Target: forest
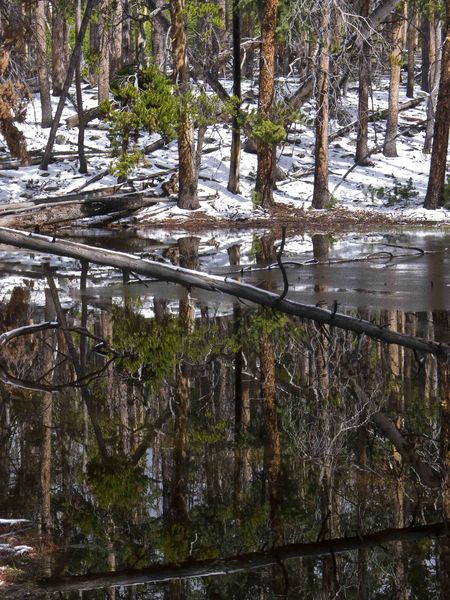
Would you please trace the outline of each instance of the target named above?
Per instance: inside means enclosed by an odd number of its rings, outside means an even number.
[[[450,0],[173,0],[2,0],[0,7],[0,593],[5,599],[164,600],[205,599],[406,600],[450,597],[450,175],[448,157],[450,117]]]

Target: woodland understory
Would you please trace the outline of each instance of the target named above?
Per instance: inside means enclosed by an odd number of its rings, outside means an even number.
[[[48,207],[39,193],[25,194],[29,204],[15,201],[0,218],[2,225],[40,229],[53,222],[53,230],[79,218],[115,212],[110,222],[138,213],[137,221],[151,227],[153,214],[138,211],[171,197],[180,210],[196,211],[188,222],[202,228],[218,221],[240,222],[230,214],[216,220],[204,212],[201,200],[215,197],[199,193],[199,182],[215,177],[204,171],[208,156],[225,134],[230,136],[220,156],[225,165],[217,178],[226,194],[217,189],[214,194],[225,206],[229,197],[246,198],[253,207],[253,218],[247,218],[247,227],[261,223],[268,213],[282,225],[294,220],[301,227],[314,226],[314,216],[322,227],[331,228],[333,220],[364,226],[381,224],[384,218],[361,212],[353,219],[337,200],[338,188],[357,171],[364,182],[379,155],[397,165],[396,174],[365,186],[365,196],[394,208],[418,198],[425,208],[434,210],[448,207],[449,191],[447,159],[450,91],[449,3],[379,2],[362,1],[358,6],[330,0],[305,2],[173,2],[92,0],[70,4],[62,1],[3,2],[0,15],[0,128],[8,149],[0,165],[20,175],[20,165],[38,165],[42,172],[69,159],[83,175],[108,145],[109,161],[74,191],[65,222],[57,205],[66,194],[47,193]],[[402,141],[419,134],[424,156],[431,156],[422,191],[417,189],[416,175],[397,179],[402,164],[407,167],[408,155],[397,161]],[[337,184],[329,182],[338,158],[329,145],[354,135],[350,152],[344,155],[348,165]],[[42,128],[42,147],[26,148],[32,139],[23,126],[34,93],[39,108],[32,109]],[[299,186],[297,200],[279,205],[279,194],[310,176],[313,191],[308,200]],[[75,149],[58,150],[67,130],[61,120],[68,103],[77,110],[65,123],[78,131]],[[165,147],[175,152],[175,168],[140,171],[141,166],[161,161]],[[97,154],[85,137],[92,127],[107,133]],[[117,183],[92,192],[86,190],[111,172]],[[386,109],[373,107],[379,85],[387,87]],[[311,135],[311,161],[302,164],[302,141]],[[286,169],[286,143],[298,160]],[[392,210],[387,222],[405,222],[403,213]],[[257,158],[249,174],[244,172],[247,153]],[[326,213],[304,213],[305,203],[313,209],[325,209]],[[421,107],[420,116],[407,116],[414,107]],[[425,223],[428,217],[422,213],[414,222]],[[399,102],[400,90],[405,90],[407,101]],[[108,197],[103,208],[99,196]]]

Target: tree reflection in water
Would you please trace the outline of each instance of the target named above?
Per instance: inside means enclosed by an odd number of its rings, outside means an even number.
[[[379,530],[408,528],[447,520],[450,506],[448,481],[450,416],[448,363],[407,350],[263,309],[253,309],[237,300],[230,314],[217,314],[195,301],[195,292],[185,292],[175,315],[164,302],[155,298],[153,314],[139,299],[125,298],[121,305],[96,307],[83,301],[64,313],[68,325],[14,338],[2,350],[1,367],[15,379],[56,388],[54,393],[2,383],[0,414],[0,517],[28,517],[34,526],[22,533],[2,524],[2,539],[33,545],[33,554],[14,559],[0,555],[3,563],[21,569],[25,580],[7,588],[10,594],[43,577],[129,570],[129,576],[150,565],[186,561],[192,576],[199,561],[234,556],[235,568],[243,554],[274,549],[297,542],[318,542],[317,553],[305,559],[273,559],[274,565],[252,571],[242,557],[244,571],[227,575],[173,580],[169,583],[111,588],[109,598],[422,598],[449,597],[449,536],[434,533],[415,541],[398,533],[398,541],[357,546],[360,538]],[[370,313],[370,319],[400,331],[447,342],[449,338],[449,312],[408,314],[381,311]],[[1,331],[29,324],[32,309],[29,290],[19,286],[1,310]],[[180,266],[195,267],[198,239],[186,238],[179,241]],[[323,553],[323,543],[332,538],[354,538],[352,550]],[[46,319],[58,313],[57,299],[48,293]],[[63,590],[58,597],[73,598],[65,583],[52,581]],[[104,591],[83,592],[83,598],[105,598]],[[317,239],[314,246],[322,258],[327,248]],[[231,263],[240,263],[236,248],[230,254]]]

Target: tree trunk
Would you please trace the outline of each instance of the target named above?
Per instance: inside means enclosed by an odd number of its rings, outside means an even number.
[[[178,86],[178,94],[181,102],[178,132],[179,178],[179,192],[177,204],[179,208],[191,210],[199,208],[200,204],[198,200],[193,135],[193,121],[189,109],[183,99],[189,88],[189,79],[187,53],[187,39],[185,5],[185,0],[174,0],[171,5],[172,33],[172,39],[174,59],[174,79]]]
[[[110,19],[106,18],[99,18],[100,38],[99,59],[98,70],[98,77],[97,81],[98,85],[98,103],[108,99],[109,95],[110,67],[110,39],[111,33],[110,29],[111,25]],[[100,5],[100,13],[111,11],[108,0],[103,0]]]
[[[426,92],[430,92],[430,69],[432,65],[434,52],[433,45],[433,26],[434,16],[430,10],[429,14],[422,17],[420,29],[421,39],[421,60],[422,64],[421,79],[421,89]]]
[[[132,63],[131,32],[131,26],[130,7],[129,0],[123,0],[123,10],[122,37],[122,57],[123,63],[126,67]]]
[[[41,121],[41,127],[46,128],[50,127],[52,123],[52,115],[50,89],[49,79],[47,65],[46,38],[46,17],[45,12],[46,8],[46,4],[45,0],[36,0],[35,9],[36,41],[36,58],[37,72],[39,84],[41,107],[42,112]]]
[[[166,33],[163,25],[160,19],[155,18],[152,22],[152,34],[151,38],[152,44],[152,53],[156,66],[163,72],[165,72],[166,52]],[[155,0],[156,8],[160,8],[166,4],[165,0]]]
[[[368,41],[364,39],[359,60],[359,78],[358,101],[358,120],[357,139],[355,159],[356,164],[361,165],[367,165],[369,162],[368,135],[369,92],[371,65],[371,47]],[[360,10],[360,14],[362,18],[366,18],[369,14],[370,0],[362,0]]]
[[[446,16],[441,63],[441,70],[434,128],[432,151],[427,193],[425,198],[424,207],[430,209],[436,209],[444,204],[444,190],[449,136],[450,114],[450,0],[445,0],[446,12]]]
[[[85,126],[86,124],[84,116],[83,101],[81,85],[81,54],[80,52],[78,59],[75,72],[77,105],[78,127],[78,146],[79,168],[79,172],[83,174],[88,173],[86,158],[84,148]],[[75,24],[76,30],[78,32],[81,25],[81,12],[82,0],[77,0]]]
[[[264,4],[261,27],[260,67],[259,80],[259,90],[258,113],[264,119],[269,119],[274,97],[275,38],[277,19],[278,0],[267,0]],[[265,208],[270,208],[274,206],[273,192],[275,167],[275,146],[271,143],[266,143],[259,140],[257,146],[257,169],[255,189],[258,204]]]
[[[233,46],[233,95],[237,100],[232,121],[232,136],[229,177],[227,190],[235,194],[240,193],[240,156],[241,142],[240,119],[241,85],[241,67],[240,44],[241,37],[240,24],[240,4],[239,0],[232,0],[232,24]]]
[[[434,14],[430,13],[426,21],[427,31],[427,91],[429,91],[427,106],[427,127],[425,133],[425,140],[423,144],[423,154],[431,154],[431,148],[433,141],[433,136],[434,118],[436,110],[436,103],[439,85],[440,71],[440,62],[436,48],[440,48],[440,32],[441,28],[439,23]]]
[[[111,30],[110,34],[111,38],[110,46],[109,67],[109,76],[110,82],[121,67],[123,63],[122,58],[122,50],[123,46],[122,39],[122,29],[124,16],[123,11],[123,5],[122,0],[112,3],[111,10],[112,13],[111,18]]]
[[[406,96],[410,98],[414,98],[414,80],[415,58],[416,41],[417,37],[416,35],[417,19],[416,6],[410,1],[407,6],[408,15],[407,30],[407,87]]]
[[[313,208],[322,209],[326,207],[330,197],[328,186],[328,131],[329,109],[329,68],[330,58],[329,53],[330,31],[330,20],[331,16],[329,0],[326,0],[322,7],[321,24],[321,46],[319,52],[316,93],[315,142],[315,157],[314,186],[312,204]]]
[[[67,22],[61,2],[53,2],[52,9],[52,92],[53,96],[60,96],[62,91],[66,74],[67,64]]]
[[[398,128],[398,117],[399,95],[401,68],[401,50],[402,28],[403,21],[402,17],[399,13],[395,13],[391,16],[390,25],[390,35],[391,51],[389,55],[390,73],[389,98],[388,105],[388,113],[383,153],[387,157],[398,157],[396,139]]]

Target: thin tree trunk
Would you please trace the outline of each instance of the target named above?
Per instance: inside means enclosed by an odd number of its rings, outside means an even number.
[[[110,69],[110,48],[111,26],[111,17],[104,17],[99,19],[100,37],[99,59],[98,70],[98,77],[97,81],[98,85],[98,100],[99,104],[103,101],[108,99],[109,95]],[[99,11],[107,13],[112,10],[107,0],[102,0]]]
[[[232,24],[233,46],[233,94],[236,99],[235,113],[233,114],[232,125],[232,136],[229,177],[227,190],[235,194],[240,193],[240,156],[241,142],[240,119],[241,85],[241,68],[240,45],[241,36],[240,25],[240,0],[232,0]]]
[[[46,17],[45,12],[46,8],[46,4],[45,0],[36,0],[35,9],[36,39],[36,60],[40,94],[41,108],[42,113],[41,120],[41,124],[42,128],[47,128],[51,126],[52,122],[52,115],[50,89],[49,79],[47,65],[46,36]]]
[[[414,85],[415,81],[414,77],[415,63],[415,57],[416,41],[417,37],[416,32],[417,18],[416,7],[414,3],[410,2],[407,5],[408,16],[407,29],[407,87],[406,96],[410,98],[414,98]]]
[[[422,91],[429,92],[430,90],[429,74],[430,68],[430,23],[429,16],[425,15],[421,20],[420,32],[421,36],[421,87]]]
[[[369,95],[370,76],[371,68],[371,46],[366,39],[363,43],[359,60],[359,79],[358,102],[358,118],[357,141],[355,159],[356,164],[361,165],[366,165],[369,163],[368,134]],[[369,15],[370,0],[362,0],[361,5],[360,12],[361,18],[365,18]]]
[[[53,96],[59,96],[62,91],[66,74],[67,62],[67,21],[60,1],[53,2],[52,9],[52,92]]]
[[[78,59],[75,72],[77,105],[78,127],[78,146],[79,168],[79,172],[83,174],[88,172],[84,147],[85,125],[86,125],[84,116],[83,101],[81,85],[81,54],[80,52]],[[77,0],[75,25],[77,33],[79,31],[81,23],[81,16],[82,0]]]
[[[330,22],[331,16],[329,0],[325,0],[322,7],[321,24],[321,30],[322,34],[320,39],[321,45],[319,53],[319,57],[317,77],[316,95],[315,140],[315,159],[314,184],[312,204],[313,208],[320,209],[324,209],[329,201],[330,195],[328,187],[328,131],[329,109],[329,74],[330,58],[329,54],[330,32]]]
[[[122,34],[122,57],[123,63],[126,67],[132,63],[131,34],[131,26],[130,7],[129,0],[123,0],[123,9],[124,17],[123,15]],[[154,21],[158,21],[157,19]]]
[[[390,71],[390,78],[388,108],[388,113],[383,153],[387,157],[398,157],[396,141],[398,128],[398,117],[399,95],[401,68],[401,48],[402,28],[403,20],[401,14],[395,13],[391,16],[390,25],[390,35],[391,51],[389,55]]]

